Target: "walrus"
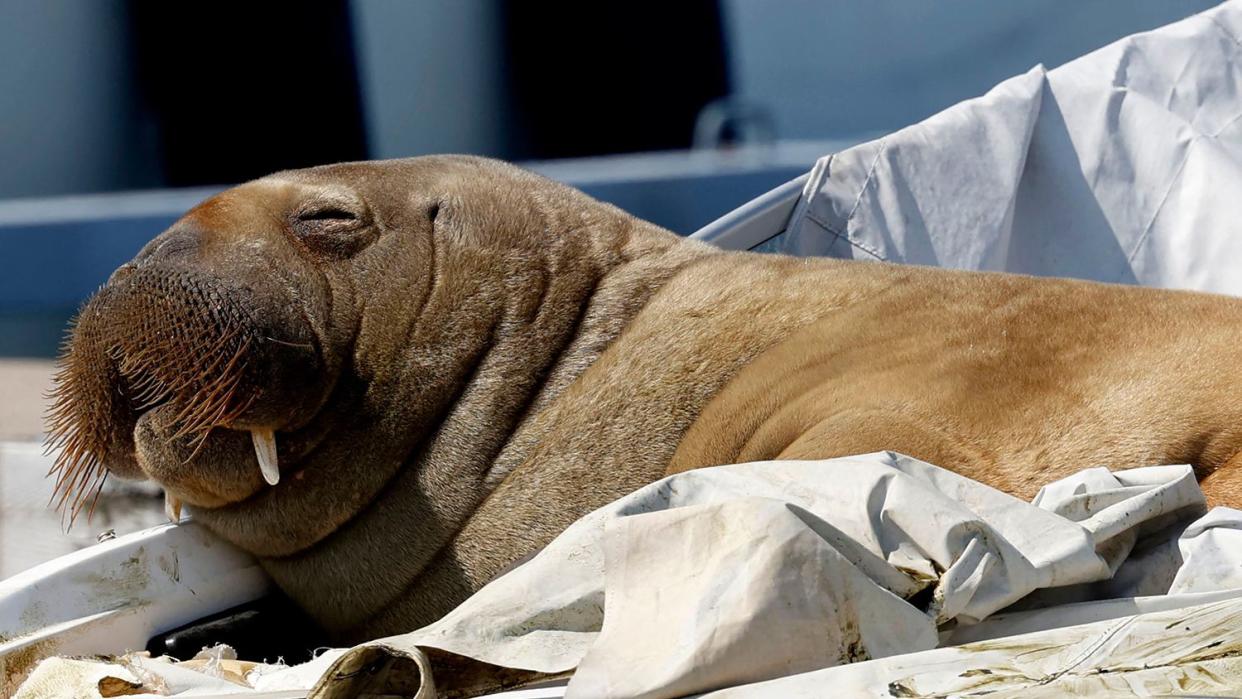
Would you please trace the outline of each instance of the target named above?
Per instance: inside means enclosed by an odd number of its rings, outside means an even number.
[[[1026,499],[1045,483],[1093,464],[1121,468],[1163,463],[1192,463],[1212,503],[1242,503],[1242,403],[1233,371],[1242,365],[1242,301],[1221,296],[1044,278],[726,251],[683,238],[570,188],[510,165],[477,157],[441,156],[333,165],[273,174],[207,199],[150,242],[83,307],[61,360],[49,425],[61,504],[76,514],[108,474],[162,483],[174,511],[184,502],[199,523],[258,557],[281,589],[342,641],[400,633],[432,622],[508,567],[541,548],[578,517],[668,473],[721,464],[770,459],[815,459],[882,450],[902,451]]]

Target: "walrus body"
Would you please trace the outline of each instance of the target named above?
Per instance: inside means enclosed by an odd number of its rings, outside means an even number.
[[[1025,498],[1044,483],[1085,467],[1194,463],[1212,501],[1242,503],[1242,408],[1232,370],[1242,364],[1242,301],[1217,296],[1005,275],[726,252],[676,236],[569,189],[509,166],[476,158],[441,157],[326,167],[273,175],[200,204],[122,269],[84,310],[65,358],[52,432],[63,447],[60,488],[70,502],[103,471],[158,480],[206,526],[255,554],[286,592],[342,639],[398,633],[435,620],[510,564],[537,550],[581,515],[671,472],[738,461],[819,458],[888,449],[919,457]],[[277,486],[265,485],[259,466],[274,436],[279,456]]]

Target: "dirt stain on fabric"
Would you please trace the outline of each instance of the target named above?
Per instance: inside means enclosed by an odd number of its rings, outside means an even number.
[[[151,582],[145,547],[140,547],[130,556],[124,560],[113,570],[105,572],[92,572],[81,575],[77,580],[86,585],[101,607],[122,606],[141,598]]]

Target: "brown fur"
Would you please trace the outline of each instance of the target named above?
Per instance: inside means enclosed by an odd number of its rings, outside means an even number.
[[[282,587],[320,621],[346,638],[405,631],[434,620],[515,560],[536,551],[579,516],[669,472],[743,460],[824,457],[883,449],[902,450],[1026,498],[1042,483],[1094,464],[1118,468],[1166,462],[1193,462],[1215,502],[1241,503],[1239,408],[1228,377],[1242,359],[1235,329],[1242,326],[1242,301],[1224,297],[1024,277],[725,252],[680,238],[570,189],[502,164],[475,158],[441,157],[332,166],[275,175],[224,193],[192,211],[122,270],[85,311],[65,359],[57,434],[96,462],[123,475],[153,477],[191,505],[198,521],[257,555]],[[150,299],[151,277],[176,273],[190,290],[213,290],[250,316],[238,393],[195,444],[179,416],[202,401],[168,389],[145,407],[119,400],[158,371],[129,358],[142,347],[173,345],[138,332],[121,342],[117,319],[163,313]],[[283,476],[276,488],[262,484],[245,429],[276,429]],[[177,329],[189,324],[178,301],[166,326]],[[188,372],[204,386],[219,377],[202,367]]]

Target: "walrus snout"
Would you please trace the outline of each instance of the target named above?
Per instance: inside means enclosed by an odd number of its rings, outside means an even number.
[[[161,484],[165,489],[173,506],[182,502],[199,507],[217,507],[244,500],[265,487],[264,480],[257,465],[251,438],[247,431],[215,427],[208,439],[199,440],[195,435],[180,435],[176,420],[177,408],[172,405],[164,405],[144,412],[137,420],[133,434],[136,456],[144,475]]]
[[[49,431],[54,444],[62,448],[57,464],[60,501],[79,504],[106,472],[129,478],[153,478],[168,487],[182,486],[184,500],[210,507],[254,493],[261,464],[269,484],[278,479],[273,432],[309,419],[319,404],[322,369],[314,333],[293,299],[255,270],[233,264],[227,277],[212,273],[211,266],[184,237],[173,236],[163,243],[164,254],[142,256],[117,271],[107,285],[83,308],[62,359]],[[247,432],[257,435],[248,455],[234,446]],[[233,473],[240,465],[248,465],[250,474]]]

